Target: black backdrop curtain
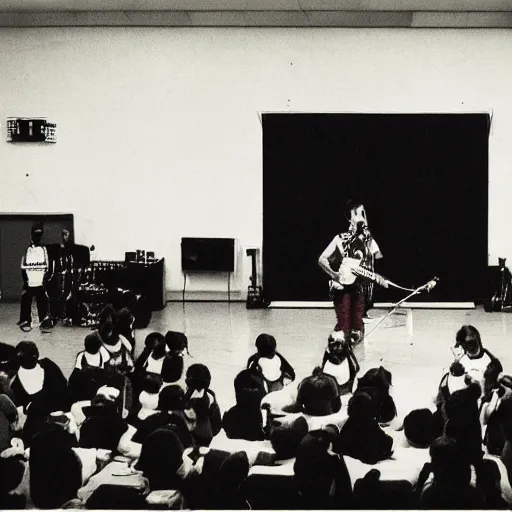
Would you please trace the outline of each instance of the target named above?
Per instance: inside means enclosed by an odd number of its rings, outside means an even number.
[[[488,140],[490,117],[486,114],[264,114],[263,119],[263,194],[264,209],[263,268],[265,295],[269,301],[328,301],[328,279],[317,265],[318,256],[334,236],[348,227],[342,208],[350,197],[361,200],[366,205],[370,228],[385,257],[376,268],[379,273],[404,286],[419,286],[435,276],[439,276],[440,283],[430,295],[423,295],[417,300],[446,301],[471,301],[481,297],[488,261]],[[374,300],[393,300],[403,297],[403,293],[376,287]]]

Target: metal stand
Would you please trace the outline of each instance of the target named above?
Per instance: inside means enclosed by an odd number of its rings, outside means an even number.
[[[392,315],[395,311],[397,309],[405,302],[409,299],[425,290],[425,285],[422,285],[413,291],[407,296],[398,302],[391,306],[391,308],[386,315],[379,319],[379,320],[372,328],[368,333],[365,333],[365,339],[375,331],[379,325]]]

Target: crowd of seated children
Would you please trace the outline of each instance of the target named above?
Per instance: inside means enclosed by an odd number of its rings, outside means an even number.
[[[296,382],[294,369],[277,350],[277,340],[267,333],[256,339],[257,352],[234,379],[236,404],[222,415],[213,389],[210,369],[199,361],[188,366],[183,353],[189,349],[184,333],[150,333],[135,365],[128,347],[116,330],[116,318],[107,311],[97,332],[88,335],[68,383],[54,362],[40,357],[36,344],[22,341],[16,348],[16,372],[2,380],[0,399],[0,506],[5,508],[172,509],[464,509],[506,509],[512,506],[512,379],[503,373],[500,361],[484,348],[477,329],[466,325],[456,334],[456,360],[440,383],[436,403],[401,412],[392,398],[392,374],[383,367],[371,368],[362,376],[355,355],[347,352],[343,340],[330,339],[321,365],[312,364],[312,374]],[[126,401],[127,381],[134,391],[133,400]],[[121,347],[126,347],[126,356],[120,356]],[[345,362],[345,369],[332,368]]]

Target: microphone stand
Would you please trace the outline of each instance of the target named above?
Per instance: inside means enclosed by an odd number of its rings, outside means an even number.
[[[427,285],[422,285],[413,291],[407,296],[391,306],[391,308],[388,313],[381,318],[379,320],[372,328],[368,333],[365,333],[365,339],[373,333],[382,322],[391,316],[394,312],[397,309],[405,302],[409,299],[427,289]]]

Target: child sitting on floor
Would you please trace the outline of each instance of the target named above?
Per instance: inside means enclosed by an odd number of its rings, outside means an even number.
[[[322,371],[327,374],[333,376],[336,380],[339,388],[340,394],[345,394],[350,393],[356,376],[360,369],[359,364],[352,350],[350,342],[348,338],[344,336],[342,331],[331,333],[328,341],[328,345],[324,354],[322,365]]]
[[[266,334],[260,334],[256,340],[257,353],[251,356],[248,361],[247,369],[255,372],[263,378],[268,392],[277,391],[281,389],[287,384],[295,380],[295,371],[285,358],[276,350],[276,340],[272,335]]]

